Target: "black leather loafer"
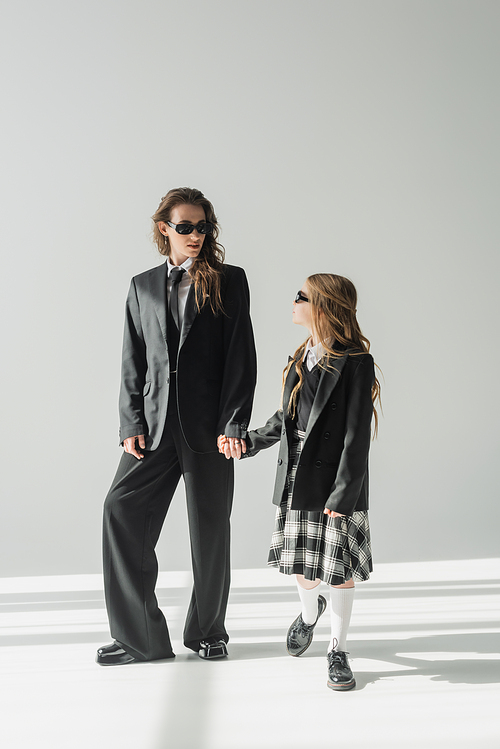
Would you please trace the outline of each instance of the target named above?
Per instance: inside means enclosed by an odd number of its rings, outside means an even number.
[[[209,639],[200,643],[198,654],[201,659],[211,659],[227,657],[228,653],[225,641],[223,640]]]
[[[347,656],[347,652],[335,650],[331,650],[327,655],[328,667],[328,678],[327,685],[330,689],[338,691],[346,691],[352,689],[356,686],[356,682],[348,662]]]
[[[300,613],[289,629],[287,634],[286,645],[288,653],[293,656],[299,656],[305,652],[312,642],[314,629],[320,617],[326,609],[327,603],[323,595],[318,595],[318,614],[316,620],[313,624],[309,625],[304,622]]]
[[[97,651],[96,662],[100,665],[106,666],[117,665],[122,665],[134,662],[138,662],[135,658],[125,651],[120,644],[115,641],[109,645],[100,647]]]

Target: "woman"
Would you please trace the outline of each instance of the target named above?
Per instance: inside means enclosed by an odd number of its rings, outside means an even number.
[[[379,384],[374,372],[374,362],[369,352],[369,341],[362,335],[356,316],[357,293],[351,281],[341,276],[330,274],[316,274],[309,277],[294,300],[292,321],[307,328],[310,336],[299,347],[285,369],[281,409],[261,428],[248,432],[245,457],[249,457],[279,441],[280,447],[273,501],[278,507],[268,564],[285,574],[295,574],[302,610],[287,632],[287,651],[294,656],[300,656],[311,644],[315,625],[327,606],[325,598],[317,593],[322,580],[330,589],[331,637],[328,649],[328,686],[336,691],[354,689],[355,681],[347,659],[346,640],[354,594],[354,579],[366,581],[372,569],[368,515],[368,462],[374,401],[379,397]],[[222,438],[219,442],[221,451],[230,456],[230,444]]]
[[[194,588],[184,631],[184,644],[205,659],[227,656],[228,636],[224,624],[229,588],[229,525],[233,488],[233,463],[227,464],[217,452],[217,434],[224,434],[229,455],[239,457],[249,421],[256,378],[256,358],[249,312],[249,290],[243,269],[224,264],[224,250],[217,241],[218,225],[213,206],[199,190],[178,187],[163,197],[153,218],[154,240],[166,262],[132,279],[126,309],[120,401],[120,437],[124,452],[104,507],[104,569],[105,593],[113,644],[98,649],[97,662],[103,666],[174,657],[168,629],[154,593],[158,567],[154,550],[169,506],[181,475],[185,482],[193,566]]]

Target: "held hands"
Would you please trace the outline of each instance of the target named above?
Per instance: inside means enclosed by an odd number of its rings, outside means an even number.
[[[123,442],[123,447],[126,453],[128,453],[132,455],[138,459],[142,459],[145,455],[139,451],[139,449],[144,450],[145,448],[145,435],[141,434],[143,435],[139,435],[127,438]],[[138,440],[138,448],[136,448],[136,440]]]
[[[232,438],[227,437],[224,435],[219,435],[217,442],[219,453],[224,454],[227,459],[233,458],[240,459],[242,454],[246,453],[246,443],[244,439]]]

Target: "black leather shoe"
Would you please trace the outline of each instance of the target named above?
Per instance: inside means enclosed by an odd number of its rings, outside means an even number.
[[[198,653],[199,657],[203,659],[213,659],[227,657],[228,653],[225,641],[222,639],[211,638],[208,640],[200,642]]]
[[[348,662],[347,656],[347,652],[335,650],[331,650],[327,655],[328,667],[328,678],[327,685],[330,689],[338,691],[346,691],[352,689],[356,686],[356,682]]]
[[[311,625],[305,624],[300,613],[290,627],[287,634],[286,645],[288,653],[293,656],[299,656],[305,652],[312,642],[314,629],[320,617],[326,609],[327,604],[325,599],[322,595],[318,595],[318,614],[315,622]]]
[[[115,641],[109,645],[100,647],[97,651],[96,662],[100,665],[106,666],[111,665],[121,665],[133,662],[138,662],[135,658],[125,651],[120,644]]]

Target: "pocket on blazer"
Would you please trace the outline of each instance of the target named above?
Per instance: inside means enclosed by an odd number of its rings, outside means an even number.
[[[151,381],[147,381],[149,382],[146,382],[143,388],[143,397],[145,397],[149,392],[151,388]]]

